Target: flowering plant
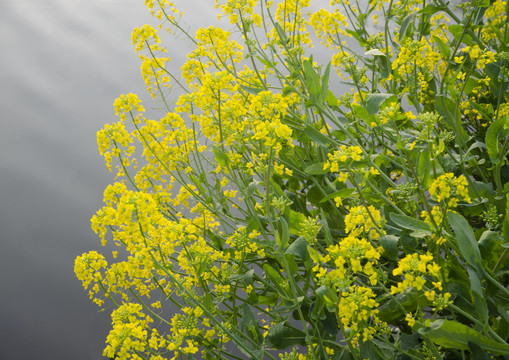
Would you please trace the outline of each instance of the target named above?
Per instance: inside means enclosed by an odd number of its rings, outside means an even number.
[[[148,25],[134,29],[132,40],[142,61],[141,70],[149,92],[163,107],[161,119],[148,119],[140,99],[134,94],[122,95],[114,103],[119,120],[98,132],[99,150],[117,180],[104,191],[104,206],[92,219],[92,227],[105,245],[109,242],[118,247],[111,257],[92,251],[77,257],[74,270],[96,304],[112,303],[112,329],[106,340],[105,357],[124,359],[462,359],[509,358],[509,283],[507,254],[509,245],[509,197],[507,156],[509,149],[509,2],[500,0],[473,0],[455,7],[441,0],[372,0],[363,4],[334,0],[313,11],[308,0],[216,0],[219,15],[229,20],[228,30],[215,26],[200,29],[192,37],[182,25],[181,12],[168,0],[145,0],[151,12],[160,22],[159,31],[185,34],[193,45],[179,77],[167,71],[168,57],[156,29]],[[173,105],[169,96],[170,86],[181,92]],[[347,88],[341,94],[335,85],[341,81]],[[315,61],[319,56],[327,59],[323,65]]]

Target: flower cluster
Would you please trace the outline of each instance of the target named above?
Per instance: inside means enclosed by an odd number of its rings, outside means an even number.
[[[460,175],[459,177],[455,177],[453,173],[448,173],[438,177],[434,180],[429,189],[429,194],[439,202],[446,201],[448,206],[452,209],[458,205],[458,201],[464,201],[469,204],[471,201],[468,191],[468,183],[464,175]]]

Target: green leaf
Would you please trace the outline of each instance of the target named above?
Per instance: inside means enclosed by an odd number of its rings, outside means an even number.
[[[287,294],[284,288],[287,284],[287,282],[279,273],[279,272],[269,265],[264,263],[263,268],[263,269],[266,275],[271,281],[278,291],[279,295],[282,296],[287,297]]]
[[[473,232],[467,220],[459,214],[455,212],[449,211],[447,215],[449,223],[454,232],[460,252],[467,263],[474,267],[478,271],[482,272],[482,260],[479,248]]]
[[[325,146],[328,146],[335,143],[335,141],[334,141],[326,135],[322,133],[318,130],[312,126],[308,125],[304,128],[303,132],[309,137],[309,138],[315,142]]]
[[[431,234],[431,229],[429,224],[421,220],[416,219],[403,214],[391,213],[390,218],[395,224],[405,229],[417,231],[421,231],[426,233]]]
[[[276,237],[278,241],[277,241],[280,247],[280,248],[284,250],[288,245],[290,237],[290,231],[289,226],[285,219],[281,217],[279,222],[280,228],[280,232],[276,233]],[[291,218],[290,221],[290,227],[292,223],[292,222]]]
[[[309,91],[310,96],[310,100],[312,104],[319,104],[321,101],[321,97],[320,99],[321,94],[320,77],[316,72],[312,65],[312,62],[308,60],[304,60],[303,64],[306,81],[306,85]]]
[[[304,170],[307,174],[314,175],[320,175],[325,174],[329,172],[329,170],[325,170],[323,169],[324,165],[325,164],[320,162],[318,163],[314,163],[311,165],[305,168]]]
[[[425,14],[432,15],[439,11],[442,11],[448,7],[444,6],[437,6],[429,5],[416,12],[416,14]]]
[[[401,23],[399,39],[402,40],[403,40],[406,35],[406,33],[411,22],[413,22],[414,14],[412,13],[410,13],[403,19]]]
[[[227,153],[222,150],[219,146],[213,145],[212,148],[216,161],[219,165],[226,168],[230,161]]]
[[[501,154],[502,148],[502,144],[505,139],[509,134],[509,117],[506,116],[498,119],[490,125],[486,133],[485,141],[488,152],[490,159],[493,164],[497,164],[501,161],[501,157],[505,156],[505,154]]]
[[[467,270],[469,277],[471,290],[475,308],[476,310],[476,314],[481,322],[486,325],[488,320],[488,309],[486,299],[484,295],[480,280],[476,272],[471,266],[467,266]]]
[[[271,327],[268,331],[267,335],[267,339],[274,348],[279,349],[286,349],[292,347],[296,345],[305,345],[305,334],[301,331],[295,328],[290,327],[285,320]]]
[[[197,187],[201,194],[207,194],[207,192],[203,186],[203,181],[202,181],[195,176],[191,173],[190,172],[189,176],[195,186]],[[201,176],[200,177],[201,179]]]
[[[450,57],[450,53],[451,51],[449,46],[443,42],[443,40],[437,36],[433,35],[435,36],[432,36],[433,41],[438,45],[441,55],[442,53],[443,58],[447,59]]]
[[[418,332],[428,338],[437,345],[449,348],[463,350],[468,350],[470,342],[478,346],[485,351],[491,352],[496,355],[504,355],[509,354],[509,345],[497,342],[481,334],[468,326],[456,321],[442,319],[431,322],[427,321],[418,321],[414,327]]]
[[[387,100],[393,97],[396,97],[396,95],[388,93],[369,93],[371,94],[367,94],[367,110],[369,114],[376,114],[379,110],[381,105]]]
[[[258,324],[248,304],[244,303],[243,306],[243,313],[240,325],[243,330],[249,337],[254,339],[259,346],[263,341],[263,337]]]
[[[332,91],[328,90],[327,94],[324,100],[327,104],[328,105],[334,108],[334,107],[338,107],[340,104],[337,98]]]
[[[248,93],[253,94],[251,95],[256,95],[260,92],[264,90],[265,89],[251,87],[240,84],[239,83],[240,88],[247,92]]]
[[[422,149],[420,153],[419,152],[417,171],[422,184],[426,187],[430,187],[429,186],[433,180],[431,176],[432,173],[431,154],[429,147],[425,147],[427,148]]]
[[[355,191],[355,189],[353,188],[345,188],[330,194],[326,196],[322,199],[321,198],[320,203],[323,203],[331,199],[333,199],[337,197],[340,197],[341,199],[345,199],[351,196]]]
[[[455,102],[451,99],[447,97],[441,95],[437,95],[434,102],[436,111],[444,118],[446,124],[449,128],[455,132],[456,138],[463,147],[466,142],[468,136],[462,126],[459,104]]]
[[[503,239],[498,232],[487,230],[486,229],[480,237],[478,242],[483,262],[488,268],[493,268],[499,259],[502,252],[502,248],[501,247]]]
[[[286,34],[280,24],[276,22],[274,25],[275,29],[278,34],[280,41],[283,44],[288,44],[289,40]]]
[[[406,312],[413,312],[419,306],[423,307],[428,305],[431,303],[424,297],[419,297],[416,290],[414,289],[409,292],[407,292],[393,296],[381,306],[379,308],[379,318],[383,321],[390,322],[400,318],[404,316]]]
[[[320,326],[331,335],[335,335],[338,334],[339,330],[339,326],[338,325],[336,316],[334,312],[325,311],[325,318],[321,319],[320,320]]]
[[[388,357],[386,353],[384,357],[381,353],[381,349],[373,344],[371,340],[366,342],[360,342],[359,347],[360,355],[362,359],[378,360],[382,360],[386,359],[391,358],[393,357]]]
[[[505,243],[501,246],[508,247],[503,245],[509,245],[509,193],[507,194],[506,195],[506,209],[504,218],[503,222],[502,235],[504,242]]]
[[[379,238],[379,241],[384,251],[383,255],[385,255],[388,259],[393,260],[399,259],[398,258],[398,254],[399,250],[398,245],[398,239],[396,236],[392,235],[384,235]]]
[[[274,306],[276,304],[280,297],[277,293],[269,293],[266,295],[262,295],[258,296],[258,301],[261,305],[262,304],[270,306]]]
[[[329,90],[329,86],[328,88],[330,74],[331,62],[329,62],[324,73],[322,77],[321,88],[321,98],[322,102],[325,101],[328,95]]]
[[[415,250],[418,244],[418,240],[417,242],[415,235],[410,235],[407,230],[404,230],[400,235],[400,237],[399,241],[403,250],[405,254],[411,254],[415,253]]]
[[[313,247],[308,245],[307,247],[308,253],[310,257],[315,263],[320,264],[321,262],[320,255]]]
[[[330,288],[323,285],[321,286],[315,290],[316,295],[321,299],[329,311],[330,311],[334,312],[336,308],[337,304],[337,295],[335,290],[331,290]]]
[[[363,120],[367,123],[369,124],[376,119],[376,116],[371,114],[370,115],[368,111],[365,107],[357,105],[353,105],[352,107],[355,113],[359,118]]]
[[[304,261],[308,259],[308,250],[307,252],[308,243],[304,237],[300,236],[286,249],[285,254],[291,254]]]
[[[288,214],[289,216],[289,232],[296,235],[303,235],[303,226],[307,219],[305,215],[299,212],[290,209]]]
[[[275,68],[277,64],[273,63],[272,63],[269,61],[260,57],[261,56],[257,56],[257,59],[263,64],[267,67],[271,68]]]
[[[461,39],[462,43],[469,46],[474,44],[473,43],[472,38],[469,34],[464,34],[464,25],[456,24],[451,24],[453,25],[449,25],[448,30],[452,33],[454,37],[457,41]]]

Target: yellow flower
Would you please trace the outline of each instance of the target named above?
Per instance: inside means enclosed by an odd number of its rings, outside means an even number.
[[[429,189],[429,192],[432,197],[435,197],[438,202],[440,202],[444,200],[448,200],[449,206],[452,207],[456,207],[458,200],[462,200],[468,203],[472,202],[468,193],[468,183],[464,175],[460,175],[459,177],[455,177],[453,173],[447,173],[440,176],[434,180]]]
[[[398,282],[397,286],[391,286],[391,294],[403,293],[408,288],[414,288],[418,290],[422,289],[426,283],[424,276],[430,276],[434,278],[437,278],[439,274],[440,268],[433,260],[433,256],[429,253],[425,254],[419,254],[416,253],[408,255],[404,258],[400,260],[397,268],[393,270],[393,275],[396,276],[403,275],[405,280]],[[439,287],[438,290],[442,290]]]
[[[339,206],[343,205],[342,198],[340,197],[335,197],[334,200],[337,207],[341,207]]]
[[[345,231],[351,235],[357,236],[363,233],[368,234],[373,239],[378,239],[380,236],[379,232],[382,232],[384,222],[379,211],[370,204],[367,209],[363,206],[352,207],[349,213],[345,217]]]
[[[413,327],[414,326],[416,321],[415,322],[415,318],[414,318],[411,313],[407,313],[405,317],[405,319],[410,327]]]

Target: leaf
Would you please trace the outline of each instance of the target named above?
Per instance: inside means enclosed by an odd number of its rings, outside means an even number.
[[[420,179],[423,186],[429,187],[433,179],[431,178],[432,170],[431,157],[431,153],[429,147],[425,147],[427,148],[422,149],[420,153],[419,152],[417,171]]]
[[[277,289],[280,296],[282,296],[281,295],[286,297],[286,292],[283,288],[287,283],[285,279],[279,274],[279,272],[269,265],[264,263],[263,268],[263,269],[268,278],[270,279],[273,284]]]
[[[478,317],[481,322],[486,325],[488,320],[488,309],[486,299],[484,295],[480,280],[476,272],[471,266],[467,266],[467,270],[469,277],[470,283],[470,287],[472,294],[476,311]]]
[[[201,194],[207,194],[207,192],[203,186],[203,181],[202,181],[195,176],[191,173],[190,172],[189,176],[193,183],[199,190]],[[200,177],[201,179],[201,176]]]
[[[284,250],[287,246],[289,242],[290,236],[290,231],[289,226],[285,219],[281,217],[279,222],[280,228],[280,232],[277,232],[276,235],[280,248]],[[290,227],[292,223],[292,222],[291,218],[290,221]]]
[[[410,13],[402,20],[400,29],[399,34],[400,34],[399,37],[400,40],[403,40],[406,35],[406,33],[411,22],[413,22],[414,14],[412,13]]]
[[[256,88],[247,86],[240,84],[239,83],[240,88],[249,93],[253,95],[257,95],[260,92],[264,90],[260,88]]]
[[[369,124],[376,119],[376,116],[368,113],[367,109],[365,107],[357,105],[353,105],[352,107],[358,117],[363,120],[367,123]]]
[[[267,339],[274,348],[279,349],[286,349],[293,346],[298,345],[305,345],[305,334],[301,331],[295,328],[288,327],[286,320],[271,327],[268,331],[267,335]]]
[[[315,142],[325,146],[328,146],[335,143],[332,139],[315,128],[313,126],[307,125],[303,130],[306,135],[312,140]]]
[[[333,312],[336,311],[337,301],[337,295],[335,289],[334,291],[330,289],[330,288],[323,285],[321,286],[315,290],[316,295],[321,299],[329,311]]]
[[[320,264],[321,262],[320,255],[313,247],[308,245],[307,247],[308,253],[310,257],[315,263]]]
[[[308,243],[304,237],[300,236],[286,249],[285,254],[291,254],[304,261],[308,259],[308,250],[307,252]]]
[[[330,334],[332,335],[336,335],[339,331],[339,327],[338,325],[336,316],[334,312],[325,311],[325,318],[321,319],[320,320],[320,324],[322,328]]]
[[[277,64],[272,63],[269,61],[260,57],[261,56],[257,56],[257,59],[263,64],[267,67],[272,68],[276,67]]]
[[[391,213],[390,218],[394,223],[402,228],[416,231],[420,231],[431,234],[431,229],[429,224],[421,220],[416,219],[403,214]]]
[[[433,35],[432,37],[433,41],[437,44],[440,51],[444,59],[448,59],[450,57],[450,53],[451,51],[449,46],[443,42],[443,41],[440,37]]]
[[[324,165],[324,163],[313,163],[313,164],[305,168],[304,170],[307,174],[314,175],[320,175],[325,174],[329,172],[329,170],[325,170],[323,169]]]
[[[502,143],[505,138],[509,135],[509,117],[506,116],[498,119],[490,125],[486,133],[485,140],[486,145],[489,156],[492,163],[496,164],[500,163],[501,159],[506,154],[501,154],[502,148]]]
[[[399,241],[403,250],[405,254],[410,254],[415,253],[416,248],[418,244],[418,243],[414,234],[410,235],[407,230],[405,230],[400,234],[400,238]]]
[[[243,307],[243,313],[240,325],[243,330],[249,337],[254,339],[259,346],[263,341],[263,337],[258,324],[248,304],[244,302]]]
[[[215,145],[213,145],[212,148],[216,161],[219,165],[226,168],[230,161],[227,153],[225,152],[219,147]]]
[[[365,55],[381,56],[385,56],[385,54],[381,51],[377,49],[372,49],[370,50],[366,52],[365,51]]]
[[[444,119],[446,124],[449,128],[455,132],[456,138],[463,147],[468,137],[465,131],[462,126],[459,105],[451,99],[447,97],[440,95],[436,95],[434,104],[436,110]]]
[[[469,35],[464,33],[464,25],[456,24],[451,24],[453,25],[449,25],[448,29],[453,35],[456,41],[461,39],[461,40],[463,44],[468,45],[468,46],[473,45],[472,37]]]
[[[448,7],[444,6],[437,6],[429,5],[416,12],[416,14],[425,14],[432,15],[439,11],[442,11]]]
[[[307,219],[305,215],[299,212],[290,209],[289,212],[289,232],[296,235],[303,235],[303,225],[306,221]]]
[[[275,29],[278,34],[280,41],[283,44],[288,44],[289,40],[286,34],[280,24],[276,22],[274,25]]]
[[[345,188],[330,194],[326,196],[322,199],[321,198],[320,203],[322,203],[334,198],[339,197],[342,199],[345,199],[351,196],[355,191],[355,189],[353,188]]]
[[[396,236],[392,235],[384,235],[379,238],[379,241],[384,251],[383,255],[385,255],[388,259],[393,260],[399,259],[398,258],[398,254],[399,250],[398,245],[398,239]]]
[[[322,77],[321,88],[321,100],[322,102],[325,101],[328,95],[329,90],[329,86],[328,88],[330,74],[331,62],[329,62],[324,73]]]
[[[307,193],[306,196],[307,201],[313,205],[318,206],[321,199],[323,198],[324,194],[322,188],[319,186],[315,185],[310,188]]]
[[[316,72],[312,65],[312,62],[308,60],[304,60],[303,63],[304,72],[306,80],[306,85],[309,91],[311,104],[316,104],[320,103],[321,99],[319,95],[321,96],[321,91],[320,80],[319,76]]]
[[[473,232],[467,220],[459,214],[455,212],[449,211],[447,215],[449,223],[455,234],[460,252],[467,263],[474,267],[478,271],[482,272],[482,257],[476,240]]]
[[[384,354],[387,356],[383,356],[379,353],[381,353],[381,349],[373,344],[371,340],[366,342],[360,342],[359,347],[360,355],[362,359],[379,360],[385,360],[383,359],[393,358],[386,355],[388,354]]]
[[[379,111],[380,107],[386,100],[396,96],[396,95],[388,93],[369,93],[371,94],[367,94],[367,110],[369,114],[375,114]]]
[[[469,343],[475,344],[485,351],[491,352],[496,355],[504,355],[509,354],[509,345],[496,342],[471,328],[459,322],[451,320],[440,319],[432,322],[424,321],[418,321],[414,327],[419,333],[425,336],[438,345],[446,348],[450,348],[462,350],[469,350]]]
[[[503,245],[509,245],[509,194],[506,194],[506,210],[503,222],[502,235],[504,242],[502,246],[507,248],[508,247]]]
[[[327,94],[324,100],[327,104],[328,105],[332,107],[338,107],[340,104],[337,98],[332,91],[328,90]]]
[[[502,250],[501,246],[503,240],[499,233],[494,231],[486,230],[481,236],[478,242],[484,264],[489,268],[493,268],[497,262],[500,257]]]
[[[390,322],[395,320],[403,318],[406,312],[413,312],[419,306],[425,307],[429,305],[429,301],[424,297],[419,297],[415,289],[414,289],[409,292],[407,292],[393,296],[381,306],[379,308],[379,318],[383,321]]]

